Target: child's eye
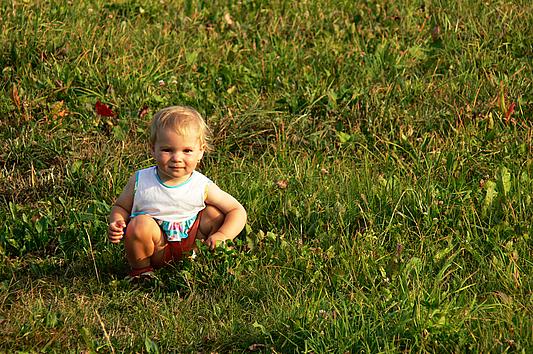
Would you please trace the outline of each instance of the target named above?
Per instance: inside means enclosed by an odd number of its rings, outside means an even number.
[[[191,153],[194,151],[191,149],[185,149],[184,152],[187,153]]]

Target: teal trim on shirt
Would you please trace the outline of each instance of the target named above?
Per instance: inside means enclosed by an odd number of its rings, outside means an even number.
[[[178,188],[190,182],[191,179],[194,172],[194,170],[191,174],[187,180],[175,186],[171,186],[164,183],[159,176],[157,167],[155,167],[155,174],[158,181],[161,185],[167,188]]]
[[[147,212],[138,212],[136,213],[132,213],[130,216],[130,218],[133,218],[140,215],[146,215],[149,213]]]
[[[138,186],[139,175],[140,171],[136,171],[135,174],[135,179],[134,190],[134,194],[137,190]]]

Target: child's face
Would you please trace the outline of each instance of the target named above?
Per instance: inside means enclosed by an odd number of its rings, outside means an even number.
[[[186,181],[197,166],[203,156],[204,148],[200,143],[199,137],[195,135],[181,135],[173,131],[167,130],[160,130],[157,134],[157,138],[155,143],[151,148],[153,156],[157,164],[159,176],[165,184],[172,185],[177,185]]]

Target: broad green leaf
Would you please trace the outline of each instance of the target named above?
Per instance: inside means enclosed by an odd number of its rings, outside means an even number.
[[[146,336],[144,341],[145,347],[147,353],[152,353],[159,354],[160,352],[158,346],[152,339],[147,336]]]
[[[255,248],[255,242],[253,238],[248,235],[247,237],[246,235],[246,244],[249,250],[254,250]]]
[[[194,64],[196,61],[198,57],[198,52],[197,52],[191,51],[193,52],[187,52],[185,55],[187,64],[190,65]]]
[[[422,266],[423,264],[421,259],[417,257],[412,257],[407,263],[405,267],[405,273],[408,274],[412,271],[414,270],[416,274],[418,274],[422,268]]]
[[[493,181],[487,181],[485,184],[486,194],[485,198],[483,202],[483,209],[485,210],[490,207],[494,199],[497,195],[498,193],[496,190],[496,183]]]
[[[127,134],[121,126],[118,125],[113,127],[113,134],[115,139],[119,141],[123,141],[126,139],[127,135]]]
[[[338,135],[339,140],[341,143],[342,144],[349,142],[352,138],[353,137],[349,134],[342,132],[337,132],[337,137]]]
[[[530,180],[527,172],[525,171],[523,171],[520,177],[520,182],[522,183],[526,183],[530,181],[528,180]]]
[[[418,60],[425,60],[427,56],[424,48],[418,45],[416,45],[409,48],[408,47],[408,52],[411,57]]]
[[[71,172],[73,173],[77,173],[82,165],[82,161],[81,160],[77,160],[73,162],[71,166]]]
[[[500,181],[502,185],[503,190],[503,194],[507,196],[510,191],[511,185],[511,175],[509,171],[506,167],[501,167],[500,172]]]
[[[35,223],[35,227],[38,234],[41,234],[43,231],[43,227],[42,223],[38,221],[38,222]]]

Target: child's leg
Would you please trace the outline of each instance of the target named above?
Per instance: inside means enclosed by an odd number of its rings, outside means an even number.
[[[133,271],[153,266],[157,266],[162,255],[164,247],[166,243],[162,231],[159,226],[151,216],[145,215],[139,215],[132,219],[127,226],[126,233],[124,240],[126,253],[128,261]]]
[[[217,208],[213,206],[209,205],[202,211],[202,214],[198,231],[196,238],[201,240],[205,240],[211,235],[215,233],[220,228],[224,221],[225,215]]]

